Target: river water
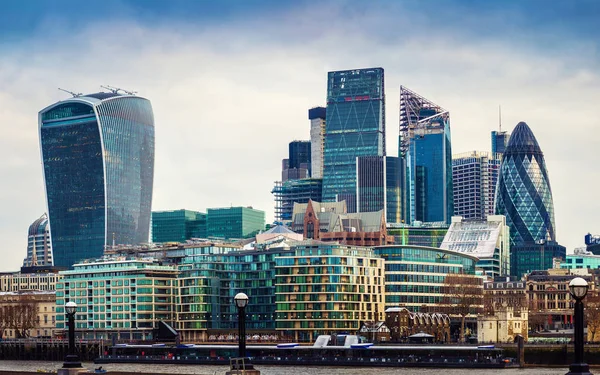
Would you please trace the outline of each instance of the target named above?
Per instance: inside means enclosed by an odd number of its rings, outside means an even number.
[[[410,374],[425,375],[461,375],[467,374],[496,375],[563,375],[568,372],[568,368],[539,368],[517,369],[431,369],[409,368],[394,368],[342,367],[314,367],[306,366],[302,367],[276,366],[269,366],[261,365],[255,367],[261,371],[261,375],[364,375],[376,371],[376,375],[406,375]],[[163,373],[173,375],[185,374],[206,375],[223,375],[228,370],[227,366],[186,365],[156,364],[103,364],[102,367],[110,371],[136,372],[141,374],[150,373]],[[63,362],[27,361],[0,361],[0,370],[18,370],[34,372],[41,370],[52,371],[61,367]],[[99,366],[92,363],[84,363],[83,366],[88,369],[93,369]]]

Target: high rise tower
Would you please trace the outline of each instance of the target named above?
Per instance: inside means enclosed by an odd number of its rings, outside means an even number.
[[[401,85],[400,90],[400,128],[399,155],[402,160],[404,182],[403,213],[405,223],[410,223],[414,221],[433,222],[444,222],[449,223],[453,214],[452,154],[451,149],[450,124],[450,116],[448,111]]]
[[[23,267],[48,267],[53,265],[51,244],[50,239],[50,235],[47,215],[45,213],[31,224],[28,231],[28,235],[27,258],[24,258]]]
[[[322,107],[316,107],[309,109],[308,114],[310,122],[311,155],[311,177],[316,178],[322,178],[323,174],[323,160],[324,138],[326,118],[326,108]]]
[[[495,210],[494,202],[499,169],[501,161],[500,154],[494,154],[487,152],[482,152],[474,151],[467,153],[459,154],[453,156],[453,175],[454,215],[462,217],[466,219],[478,219],[483,220],[489,215],[493,215]]]
[[[554,212],[552,194],[543,154],[537,141],[528,125],[524,122],[520,122],[515,128],[510,138],[502,161],[499,175],[496,202],[496,214],[507,216],[507,223],[511,230],[511,246],[526,242],[534,242],[542,240],[556,241],[555,235]]]
[[[511,274],[520,278],[526,273],[536,270],[545,270],[552,267],[552,259],[559,257],[565,258],[567,249],[556,242],[553,201],[551,189],[543,154],[539,145],[531,130],[526,123],[520,122],[515,128],[509,140],[503,156],[499,174],[495,205],[497,214],[506,216],[507,224],[510,228],[511,256]]]
[[[154,121],[152,108],[149,100],[133,95],[122,95],[116,92],[99,93],[82,96],[78,95],[45,108],[39,114],[40,143],[53,253],[55,267],[69,267],[82,259],[102,256],[105,246],[112,244],[139,244],[149,240],[154,164]]]
[[[324,150],[323,193],[323,201],[328,202],[346,200],[348,212],[356,212],[356,158],[364,156],[385,156],[385,111],[384,72],[383,68],[370,68],[353,70],[328,72],[326,123]]]

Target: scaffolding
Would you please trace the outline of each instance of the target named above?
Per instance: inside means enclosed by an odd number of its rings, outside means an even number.
[[[284,182],[276,181],[275,186],[271,193],[275,196],[275,220],[281,222],[291,221],[294,203],[307,203],[310,199],[321,202],[322,190],[322,179],[312,178],[289,180]]]

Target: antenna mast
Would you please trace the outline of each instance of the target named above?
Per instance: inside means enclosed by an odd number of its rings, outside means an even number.
[[[133,95],[137,94],[137,91],[133,91],[127,90],[120,88],[113,87],[108,85],[101,85],[100,87],[104,88],[110,91],[115,94],[118,94],[120,90],[121,91],[129,95]]]
[[[499,105],[499,132],[503,131],[501,129],[501,105]]]
[[[81,93],[76,93],[65,89],[59,88],[57,89],[64,92],[65,92],[72,95],[74,97],[78,97],[84,95]]]

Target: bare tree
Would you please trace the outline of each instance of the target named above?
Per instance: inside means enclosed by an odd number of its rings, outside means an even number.
[[[600,330],[600,297],[596,292],[586,297],[587,302],[585,308],[585,320],[587,324],[587,331],[588,333],[587,340],[593,342],[595,341],[596,336]]]
[[[4,334],[4,331],[9,328],[10,324],[10,319],[9,315],[8,306],[0,306],[0,339],[2,339]]]
[[[449,314],[460,316],[461,320],[460,338],[460,342],[464,342],[465,324],[466,316],[470,314],[477,314],[481,312],[483,308],[483,282],[482,278],[472,275],[461,273],[450,273],[445,278],[444,286],[445,296],[445,304],[449,309]]]
[[[38,302],[31,298],[25,298],[17,303],[11,305],[5,306],[7,328],[14,330],[16,338],[23,338],[28,337],[31,330],[39,326],[38,317]]]

